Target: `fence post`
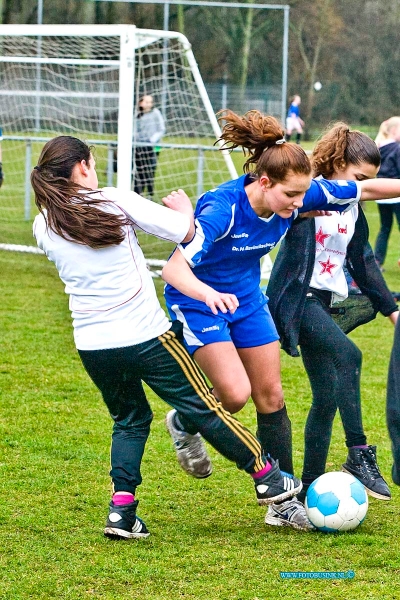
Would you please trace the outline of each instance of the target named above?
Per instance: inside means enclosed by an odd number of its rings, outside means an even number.
[[[110,143],[107,147],[107,186],[109,187],[113,187],[113,162],[114,158],[113,155],[114,149],[113,147]]]
[[[26,142],[25,170],[25,187],[24,210],[24,217],[25,221],[30,221],[31,204],[30,200],[31,190],[30,180],[32,152],[32,144],[30,139],[27,139]]]
[[[203,194],[204,188],[204,163],[205,159],[204,154],[204,150],[200,147],[198,147],[198,155],[197,178],[197,199]]]

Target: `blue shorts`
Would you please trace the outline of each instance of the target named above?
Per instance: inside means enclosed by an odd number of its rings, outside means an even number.
[[[183,330],[185,345],[191,355],[200,347],[212,343],[230,341],[238,348],[245,348],[263,345],[279,340],[279,336],[269,310],[267,297],[260,291],[259,296],[252,301],[238,307],[234,314],[218,312],[217,316],[213,314],[210,308],[203,303],[186,297],[184,302],[169,304],[167,299],[167,307],[172,321],[177,319],[183,323]]]

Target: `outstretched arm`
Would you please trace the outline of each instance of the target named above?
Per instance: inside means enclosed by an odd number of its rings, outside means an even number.
[[[371,200],[387,199],[392,198],[400,197],[400,179],[377,178],[375,179],[369,179],[359,182],[359,185],[361,189],[361,195],[360,199],[364,201]]]
[[[239,303],[235,295],[231,294],[220,293],[199,280],[195,275],[179,249],[176,249],[174,253],[163,268],[162,273],[162,278],[168,283],[185,295],[205,303],[215,315],[219,310],[224,313],[229,312],[233,314],[239,305]]]
[[[185,214],[189,217],[190,221],[190,226],[186,236],[181,242],[189,242],[193,237],[195,232],[194,219],[194,214],[192,205],[190,199],[185,192],[181,188],[177,191],[172,191],[167,197],[161,198],[164,205],[171,209]]]

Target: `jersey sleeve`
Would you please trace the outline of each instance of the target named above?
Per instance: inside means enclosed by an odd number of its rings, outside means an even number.
[[[190,220],[188,216],[184,214],[159,204],[150,200],[146,199],[134,192],[121,193],[121,191],[115,188],[103,188],[103,195],[108,199],[113,201],[118,208],[132,219],[132,224],[135,229],[139,229],[147,233],[162,239],[168,240],[178,244],[183,240],[188,232],[190,225]]]
[[[306,212],[312,210],[333,210],[341,212],[345,212],[360,201],[361,193],[361,188],[356,181],[313,179],[310,187],[306,193],[303,202],[303,207],[299,209],[299,213]]]
[[[200,198],[195,212],[195,222],[196,230],[194,238],[188,243],[179,245],[179,249],[191,267],[199,265],[210,250],[215,242],[229,234],[229,232],[234,220],[235,204],[231,204],[228,198],[219,193],[217,194],[211,191]]]

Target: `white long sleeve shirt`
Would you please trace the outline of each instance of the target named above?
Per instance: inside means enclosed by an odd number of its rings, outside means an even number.
[[[122,192],[115,188],[103,188],[91,197],[108,199],[107,205],[99,205],[100,209],[128,215],[132,220],[132,226],[125,226],[126,236],[121,244],[98,249],[66,240],[49,229],[42,213],[34,219],[33,232],[38,245],[55,265],[70,297],[70,307],[73,321],[75,346],[81,350],[94,350],[130,346],[147,341],[164,333],[171,327],[157,298],[153,282],[135,233],[139,229],[163,239],[179,243],[183,240],[189,230],[189,218],[185,215],[145,199],[133,192]]]

